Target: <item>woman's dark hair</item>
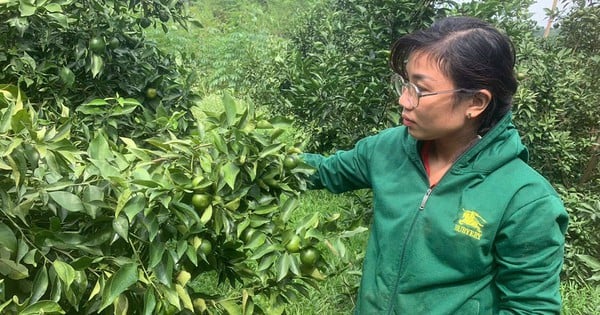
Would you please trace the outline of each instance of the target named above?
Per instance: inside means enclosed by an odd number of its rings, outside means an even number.
[[[472,17],[449,17],[437,21],[429,28],[403,36],[394,43],[391,50],[390,65],[393,71],[407,78],[406,63],[411,54],[415,52],[425,53],[438,62],[441,70],[453,81],[457,88],[472,89],[476,90],[483,89],[490,90],[492,97],[490,103],[482,115],[478,132],[483,135],[490,129],[511,109],[513,96],[516,91],[518,84],[514,72],[514,68],[516,59],[513,45],[509,38],[488,23]]]

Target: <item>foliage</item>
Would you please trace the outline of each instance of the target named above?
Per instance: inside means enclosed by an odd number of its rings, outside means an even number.
[[[278,88],[286,78],[285,72],[281,71],[287,58],[285,51],[289,49],[286,42],[269,34],[251,33],[241,30],[225,33],[218,37],[218,41],[207,41],[199,50],[200,54],[193,63],[201,75],[202,84],[199,90],[205,93],[209,93],[221,90],[228,90],[233,91],[238,95],[245,95],[256,101],[265,102],[272,98],[272,94],[278,92]]]
[[[170,314],[185,310],[192,312],[261,314],[288,302],[294,294],[306,294],[308,285],[316,286],[315,280],[323,277],[319,270],[326,262],[321,260],[314,265],[301,264],[300,253],[286,251],[285,244],[294,235],[300,236],[300,249],[315,248],[325,236],[324,227],[332,223],[336,218],[323,220],[314,212],[294,223],[290,219],[298,204],[297,194],[306,188],[304,180],[310,169],[301,164],[291,165],[283,162],[298,152],[298,148],[276,141],[289,122],[283,119],[266,121],[249,106],[240,110],[233,99],[227,95],[223,97],[224,112],[205,112],[192,108],[198,131],[197,135],[179,138],[172,134],[136,141],[123,135],[113,139],[105,131],[106,125],[97,125],[89,142],[83,146],[72,141],[70,120],[41,126],[38,116],[20,90],[11,85],[3,85],[0,91],[2,107],[0,161],[1,206],[0,237],[0,310],[3,314],[44,312],[49,314],[76,313]],[[209,272],[217,273],[217,283],[237,288],[236,293],[218,295],[211,291],[194,291],[190,280]],[[116,98],[84,104],[79,108],[109,106],[113,101],[126,107],[136,105],[135,100]],[[127,116],[130,112],[113,110],[113,116]],[[78,116],[96,115],[79,109]]]
[[[91,99],[110,97],[118,94],[127,97],[134,98],[144,105],[137,110],[143,110],[149,121],[155,114],[156,108],[189,107],[190,87],[193,77],[186,78],[185,68],[170,56],[165,54],[153,43],[144,38],[144,28],[152,26],[168,31],[165,22],[174,21],[186,27],[186,1],[180,0],[107,1],[101,0],[74,1],[70,0],[50,1],[9,0],[0,2],[0,48],[0,69],[0,82],[17,85],[28,95],[34,107],[39,110],[41,120],[59,120],[66,112]],[[145,126],[140,126],[139,130],[131,130],[132,133],[143,134]],[[157,93],[147,93],[151,88]]]
[[[598,31],[589,31],[600,23],[600,6],[597,2],[589,1],[571,1],[571,9],[561,16],[559,20],[559,29],[561,37],[563,37],[564,45],[578,51],[582,51],[590,55],[596,55],[600,54],[600,44]]]
[[[195,26],[200,24],[201,28],[190,28],[191,32],[182,31],[175,25],[169,25],[176,36],[164,36],[162,32],[151,32],[151,36],[164,47],[168,47],[175,53],[187,56],[188,64],[199,75],[198,92],[204,96],[226,90],[236,95],[250,98],[259,104],[269,104],[274,95],[279,93],[279,88],[289,76],[285,65],[289,63],[290,53],[293,49],[288,39],[284,38],[281,30],[291,26],[297,18],[296,11],[308,4],[290,0],[271,2],[252,0],[231,1],[213,0],[202,1],[202,6],[192,6],[189,11]]]
[[[561,314],[568,315],[580,315],[597,314],[600,310],[600,287],[586,284],[582,285],[571,282],[564,282],[561,287],[561,292],[563,303],[562,311]]]
[[[388,121],[389,110],[394,111],[393,95],[389,85],[389,78],[391,74],[387,65],[388,51],[394,39],[399,35],[429,24],[436,15],[444,14],[445,9],[436,9],[433,1],[394,1],[330,0],[316,6],[303,19],[303,23],[289,33],[298,52],[295,62],[289,65],[293,71],[288,83],[281,86],[282,96],[277,105],[277,110],[282,113],[291,114],[307,128],[312,137],[308,148],[313,151],[324,152],[335,149],[348,148],[357,140],[385,126]]]
[[[536,1],[532,0],[518,0],[508,1],[498,0],[478,1],[475,0],[463,3],[454,9],[456,14],[475,16],[491,23],[502,29],[507,33],[514,42],[522,42],[532,31],[536,29],[536,22],[532,20],[533,14],[529,11],[529,7]]]

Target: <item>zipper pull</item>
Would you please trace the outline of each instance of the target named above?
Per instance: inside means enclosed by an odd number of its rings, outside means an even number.
[[[426,204],[428,199],[432,192],[432,188],[430,186],[427,191],[422,200],[420,205],[419,210],[423,210]]]

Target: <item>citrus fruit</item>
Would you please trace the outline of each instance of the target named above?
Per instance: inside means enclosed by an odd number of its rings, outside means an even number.
[[[300,249],[301,238],[297,235],[293,235],[290,239],[285,246],[286,250],[291,253],[295,253],[299,251]]]
[[[139,24],[142,28],[146,28],[150,26],[151,24],[151,22],[149,18],[143,17],[142,19],[141,17]]]
[[[90,50],[91,50],[95,53],[100,53],[104,51],[106,46],[106,44],[103,38],[99,37],[94,37],[90,39],[89,46]]]
[[[112,49],[116,49],[120,47],[120,42],[118,38],[114,37],[110,39],[109,43],[109,47]]]
[[[320,255],[318,251],[314,248],[312,247],[308,247],[310,248],[306,248],[300,252],[300,260],[304,265],[309,266],[314,266],[318,260]]]
[[[284,167],[289,170],[296,168],[298,165],[298,158],[294,156],[290,155],[285,158],[283,162]]]
[[[194,194],[192,197],[192,204],[196,210],[202,210],[209,206],[211,203],[211,198],[209,195],[203,194]]]
[[[165,10],[161,10],[159,13],[159,19],[163,22],[168,22],[170,18],[170,16],[169,12]]]
[[[207,255],[211,253],[212,251],[212,245],[210,241],[204,239],[201,243],[199,249],[202,254]]]
[[[154,88],[148,88],[146,91],[146,97],[150,99],[152,99],[156,98],[157,94],[157,90]]]

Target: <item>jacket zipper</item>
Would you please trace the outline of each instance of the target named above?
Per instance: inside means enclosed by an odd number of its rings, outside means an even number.
[[[414,216],[410,227],[406,237],[403,243],[402,254],[401,252],[399,267],[397,274],[397,278],[394,285],[394,289],[392,295],[390,296],[390,300],[388,314],[393,314],[393,309],[395,305],[395,296],[397,295],[398,285],[400,280],[401,270],[403,263],[405,255],[407,244],[412,234],[415,224],[420,213],[420,211],[417,211]],[[429,187],[427,197],[432,189]],[[426,198],[424,198],[426,203]]]
[[[434,186],[427,188],[426,194],[423,197],[419,207],[419,210],[424,210],[426,204],[432,192]]]
[[[428,188],[419,206],[419,211],[415,215],[413,219],[409,230],[406,239],[404,240],[403,247],[400,259],[399,267],[396,280],[394,286],[393,294],[390,297],[390,305],[388,314],[393,314],[393,309],[395,305],[395,296],[397,295],[398,285],[400,280],[401,270],[403,263],[407,245],[409,239],[412,235],[413,229],[419,215],[421,211],[423,211],[435,185]]]

